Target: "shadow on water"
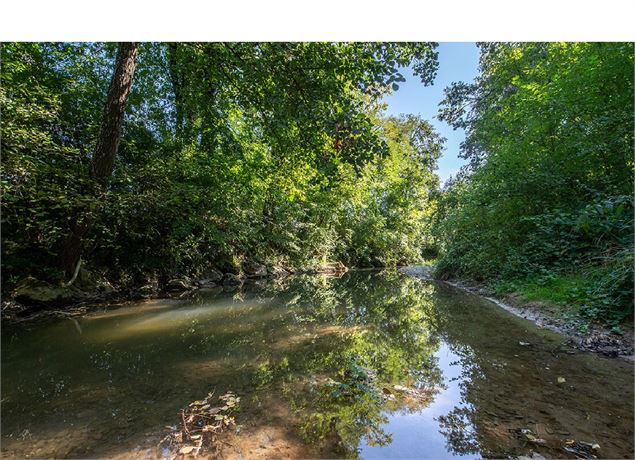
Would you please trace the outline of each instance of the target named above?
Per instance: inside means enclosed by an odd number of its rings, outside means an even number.
[[[240,431],[228,434],[221,454],[226,457],[345,457],[384,458],[502,457],[524,455],[534,451],[549,457],[571,457],[561,448],[567,438],[600,444],[598,455],[607,458],[633,458],[633,372],[631,364],[588,354],[569,355],[561,337],[539,329],[481,299],[442,284],[421,281],[395,273],[351,273],[341,278],[295,277],[283,285],[271,285],[235,294],[207,292],[185,302],[151,301],[132,308],[88,315],[76,321],[62,320],[2,329],[2,452],[5,457],[152,457],[164,426],[174,424],[178,409],[214,390],[219,395],[230,389],[241,396]],[[522,430],[531,430],[534,442]]]

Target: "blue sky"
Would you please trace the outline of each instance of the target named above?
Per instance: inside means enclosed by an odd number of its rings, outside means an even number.
[[[460,144],[464,138],[463,130],[454,130],[444,122],[439,121],[436,117],[438,104],[443,98],[443,89],[454,81],[463,81],[470,82],[476,77],[478,69],[478,49],[474,43],[440,43],[437,49],[439,53],[439,70],[433,86],[424,88],[418,77],[414,76],[408,67],[401,70],[407,82],[402,82],[398,91],[385,97],[384,101],[388,104],[387,114],[396,115],[403,113],[419,114],[425,119],[431,122],[440,134],[447,139],[444,152],[439,162],[438,172],[442,184],[464,164],[465,160],[458,158]]]

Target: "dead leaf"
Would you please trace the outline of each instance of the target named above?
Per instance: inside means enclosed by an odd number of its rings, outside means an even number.
[[[191,453],[194,449],[194,447],[192,446],[184,446],[186,447],[182,447],[179,451],[179,454],[181,454],[185,455]]]

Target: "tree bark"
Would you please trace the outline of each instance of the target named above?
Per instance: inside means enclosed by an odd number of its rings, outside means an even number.
[[[102,182],[112,174],[114,163],[119,144],[122,124],[129,94],[132,86],[137,54],[137,43],[120,43],[115,70],[111,81],[96,147],[92,161],[92,175]]]
[[[111,175],[120,140],[121,130],[128,98],[132,86],[137,54],[137,43],[120,43],[115,68],[109,89],[96,146],[91,163],[91,175],[103,185]],[[71,224],[70,232],[62,244],[60,262],[67,275],[71,277],[82,254],[82,247],[84,238],[92,226],[93,218],[88,209],[78,211],[81,215]]]
[[[182,71],[179,68],[179,43],[168,43],[168,67],[174,95],[175,103],[175,143],[180,146],[183,138],[184,120],[184,108],[183,93],[184,87]]]

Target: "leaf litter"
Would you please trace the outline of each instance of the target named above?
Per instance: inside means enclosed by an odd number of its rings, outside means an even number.
[[[195,457],[204,452],[218,453],[218,445],[222,441],[218,436],[228,429],[236,426],[234,415],[239,406],[240,397],[229,391],[223,395],[217,398],[218,404],[214,399],[214,392],[209,393],[206,398],[192,402],[184,409],[179,412],[179,423],[173,426],[165,426],[168,432],[158,444],[164,458],[176,459],[190,457]]]

